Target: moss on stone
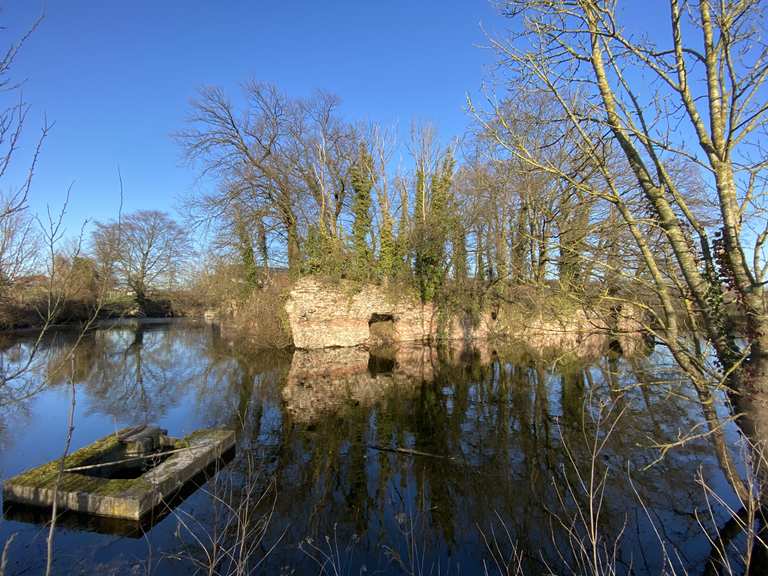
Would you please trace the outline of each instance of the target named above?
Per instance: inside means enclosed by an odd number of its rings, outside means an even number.
[[[153,468],[158,474],[144,474],[134,478],[108,478],[88,475],[85,470],[65,472],[59,476],[62,460],[58,459],[26,471],[4,483],[3,492],[6,500],[38,506],[51,506],[55,495],[63,506],[69,509],[104,516],[109,516],[137,520],[162,499],[169,495],[199,470],[194,468],[198,453],[186,454],[182,452],[169,457],[163,463],[179,461],[163,470]],[[93,464],[120,461],[124,452],[117,435],[110,435],[74,452],[63,460],[64,469]],[[205,446],[210,449],[203,451],[198,462],[200,469],[208,464],[211,457],[210,444],[227,440],[229,448],[234,434],[229,430],[204,429],[193,432],[181,440],[173,439],[166,448],[171,450],[186,447]]]
[[[60,491],[86,492],[104,495],[119,494],[132,488],[151,489],[150,483],[141,477],[133,479],[112,479],[96,477],[76,472],[63,472],[59,486]],[[64,460],[64,468],[68,469],[89,464],[119,448],[118,434],[110,434],[68,455]],[[56,459],[40,466],[28,470],[6,481],[6,484],[10,484],[45,489],[54,489],[59,474],[61,459]],[[175,449],[189,447],[201,438],[212,435],[210,428],[196,431],[181,439],[174,439],[172,445],[167,449]]]
[[[78,450],[67,456],[64,460],[64,469],[80,466],[118,447],[119,443],[117,435],[111,434]],[[18,484],[43,488],[52,487],[57,478],[61,462],[59,458],[43,465],[27,470],[8,481]],[[62,476],[83,476],[78,474],[66,473]]]

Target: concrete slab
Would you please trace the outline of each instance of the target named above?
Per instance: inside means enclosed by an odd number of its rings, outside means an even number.
[[[108,517],[138,520],[162,503],[167,501],[193,477],[220,458],[236,444],[234,431],[223,429],[203,429],[180,439],[168,439],[167,447],[162,449],[168,455],[161,463],[135,478],[111,478],[92,475],[90,466],[108,459],[108,455],[125,454],[119,434],[107,436],[71,454],[65,459],[64,466],[67,471],[63,473],[57,491],[56,484],[60,461],[54,461],[26,471],[4,482],[3,497],[5,501],[36,506],[51,507],[56,497],[60,509]]]

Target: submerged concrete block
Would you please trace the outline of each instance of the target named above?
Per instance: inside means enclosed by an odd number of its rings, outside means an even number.
[[[234,431],[222,429],[206,429],[197,431],[182,439],[168,439],[167,446],[160,454],[166,456],[160,463],[134,478],[97,476],[91,471],[101,469],[104,462],[119,461],[126,451],[119,434],[107,436],[67,456],[64,461],[64,472],[58,482],[60,461],[53,461],[22,473],[4,482],[3,497],[5,501],[29,505],[51,507],[55,498],[60,508],[95,515],[136,520],[168,499],[197,474],[220,458],[236,444]]]

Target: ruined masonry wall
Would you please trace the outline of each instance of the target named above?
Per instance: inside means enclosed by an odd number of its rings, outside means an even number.
[[[395,300],[387,296],[381,288],[371,285],[364,286],[361,290],[346,289],[344,284],[334,285],[323,283],[314,278],[302,278],[294,284],[285,307],[289,319],[295,347],[302,349],[312,349],[356,346],[368,343],[370,336],[369,323],[373,315],[391,316],[394,323],[394,340],[400,342],[421,342],[436,337],[436,316],[434,307],[430,304],[423,304],[415,298],[404,296]]]

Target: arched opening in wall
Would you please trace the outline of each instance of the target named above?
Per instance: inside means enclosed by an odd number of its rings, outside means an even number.
[[[370,332],[369,344],[384,344],[393,342],[395,338],[395,322],[394,317],[390,314],[382,314],[374,313],[369,320],[369,334]]]

